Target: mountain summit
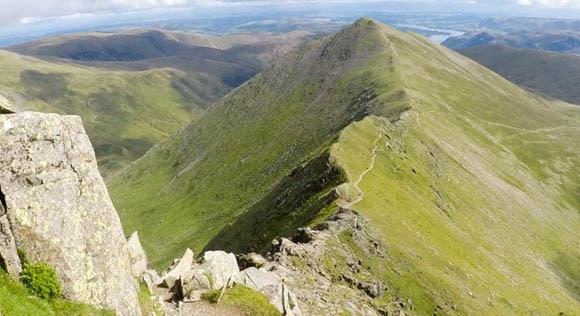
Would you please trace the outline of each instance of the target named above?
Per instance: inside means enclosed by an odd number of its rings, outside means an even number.
[[[356,277],[373,276],[386,284],[389,294],[375,303],[396,298],[409,298],[416,314],[466,314],[579,313],[580,263],[580,200],[579,196],[580,152],[580,109],[564,102],[547,100],[522,89],[472,61],[418,35],[399,31],[369,19],[361,19],[338,33],[312,43],[292,53],[222,99],[201,118],[163,142],[110,180],[111,193],[128,231],[139,230],[150,257],[157,265],[168,261],[186,247],[196,250],[221,248],[231,251],[265,251],[273,238],[290,234],[298,227],[317,224],[339,209],[354,209],[368,217],[387,243],[387,254],[378,259],[371,254],[360,254]],[[355,235],[338,236],[338,240],[347,246]]]

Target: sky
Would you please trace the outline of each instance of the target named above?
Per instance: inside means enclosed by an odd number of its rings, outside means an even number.
[[[171,8],[181,7],[218,8],[229,9],[241,6],[264,5],[295,4],[301,6],[305,4],[314,2],[321,3],[356,3],[356,1],[340,0],[284,0],[280,1],[248,0],[0,0],[0,27],[30,23],[46,17],[59,17],[68,18],[86,14],[105,14],[109,12],[119,12],[137,10]],[[538,14],[557,17],[564,12],[567,17],[580,18],[580,0],[456,0],[452,1],[432,0],[417,0],[415,1],[428,3],[431,7],[436,6],[447,9],[472,7],[475,11],[479,8],[489,10],[494,9],[499,13],[508,11],[512,12],[520,10],[527,13],[537,12]],[[397,0],[375,1],[376,2],[397,2],[404,3],[409,1]]]

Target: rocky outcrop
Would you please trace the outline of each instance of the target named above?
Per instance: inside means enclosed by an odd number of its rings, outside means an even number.
[[[266,295],[269,299],[270,303],[276,307],[283,315],[290,316],[301,316],[302,314],[298,306],[298,302],[295,296],[281,280],[277,277],[275,273],[264,269],[260,269],[253,267],[251,267],[246,269],[237,275],[235,282],[249,287]]]
[[[162,285],[170,289],[174,287],[176,281],[181,280],[186,278],[186,274],[191,270],[193,262],[194,262],[193,258],[193,254],[192,250],[188,248],[182,257],[168,273],[162,276]]]
[[[147,270],[147,257],[145,252],[141,244],[137,230],[131,234],[131,235],[127,241],[130,259],[131,267],[132,272],[134,276],[139,277]]]
[[[195,273],[207,275],[210,279],[213,288],[221,288],[228,285],[231,281],[240,271],[234,254],[228,253],[221,251],[208,251],[204,253],[202,263],[194,268]]]
[[[335,314],[348,313],[355,315],[407,315],[412,313],[414,307],[412,301],[401,297],[399,293],[389,291],[386,283],[376,276],[388,273],[386,263],[389,259],[387,252],[388,245],[369,219],[354,210],[341,209],[326,221],[312,228],[300,228],[292,238],[279,238],[273,241],[270,251],[265,258],[258,254],[252,253],[238,255],[236,264],[233,254],[217,251],[206,252],[200,261],[191,263],[190,256],[187,251],[182,259],[174,261],[174,266],[160,279],[155,271],[149,270],[142,277],[161,308],[169,315],[177,315],[194,307],[206,291],[228,287],[238,284],[246,286],[266,295],[269,301],[283,315],[290,316]],[[161,284],[167,281],[168,275],[175,285],[169,289]]]
[[[275,273],[261,268],[251,267],[240,271],[235,255],[221,251],[207,251],[198,262],[192,262],[193,253],[188,248],[182,258],[175,260],[173,266],[159,278],[154,270],[147,270],[142,277],[161,309],[168,315],[181,315],[183,311],[188,311],[195,307],[186,303],[194,304],[201,300],[202,294],[212,290],[222,290],[222,292],[236,284],[244,285],[266,295],[272,305],[280,311],[281,315],[290,316],[302,316],[296,297],[281,279],[277,277]],[[243,257],[251,258],[250,262],[257,262],[267,264],[266,259],[256,254],[250,254]]]
[[[281,238],[274,241],[267,257],[269,261],[264,265],[264,269],[271,271],[279,278],[284,280],[284,285],[292,289],[303,313],[307,315],[338,314],[345,312],[355,315],[405,315],[412,310],[412,302],[402,299],[397,292],[391,296],[385,283],[377,277],[388,272],[386,263],[389,259],[387,252],[387,244],[368,218],[354,210],[341,209],[326,221],[311,229],[307,228],[299,229],[291,239]],[[287,297],[288,302],[292,302],[292,297]],[[391,302],[385,304],[379,301]]]
[[[45,262],[54,268],[62,285],[64,296],[69,299],[115,310],[120,315],[140,315],[137,297],[138,285],[132,276],[128,250],[119,218],[110,199],[106,188],[97,168],[95,154],[79,117],[27,112],[0,115],[0,186],[2,193],[6,221],[2,222],[0,245],[10,244],[10,238],[14,239],[16,246],[26,252],[28,260]],[[7,258],[14,258],[13,246],[0,247],[0,255],[6,263]]]

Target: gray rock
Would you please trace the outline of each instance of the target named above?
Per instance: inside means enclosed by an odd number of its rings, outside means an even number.
[[[22,270],[20,259],[17,250],[15,242],[7,216],[3,207],[0,202],[0,268],[4,268],[8,273],[11,276],[16,279],[19,275]],[[0,190],[0,198],[1,196],[1,192]]]
[[[179,279],[186,279],[184,276],[191,270],[193,262],[193,254],[192,250],[188,248],[185,252],[181,259],[174,267],[174,268],[163,277],[162,285],[170,289],[172,289],[175,283]]]
[[[214,289],[218,289],[227,285],[229,281],[233,281],[236,275],[240,272],[238,267],[236,258],[234,254],[228,253],[221,251],[208,251],[204,253],[202,264],[194,268],[195,271],[209,277]]]
[[[121,224],[97,167],[94,151],[82,125],[80,117],[26,112],[0,115],[0,186],[5,197],[7,218],[17,246],[25,251],[29,260],[45,262],[54,268],[61,283],[65,298],[115,310],[118,315],[141,315],[137,297],[138,285],[132,276],[128,251]]]
[[[267,264],[267,260],[262,256],[253,252],[251,252],[251,253],[239,255],[237,257],[238,264],[240,268],[241,269],[245,269],[251,267],[255,267],[259,268]]]
[[[265,288],[269,286],[278,286],[281,282],[277,276],[273,273],[262,269],[258,269],[254,267],[251,267],[240,272],[235,278],[235,282],[249,287],[257,291],[260,291]]]
[[[210,274],[206,274],[201,271],[197,270],[193,270],[190,275],[186,276],[185,281],[186,282],[184,292],[187,293],[193,290],[207,290],[212,289],[212,283],[207,276]]]
[[[188,303],[201,301],[202,299],[201,297],[204,292],[205,291],[190,291],[184,299],[184,302]]]
[[[261,292],[265,294],[269,299],[270,303],[274,306],[280,311],[282,315],[289,316],[301,316],[302,314],[300,309],[298,306],[298,302],[294,294],[283,284],[276,285],[271,285],[263,288]]]
[[[142,275],[147,269],[147,258],[144,250],[141,244],[137,231],[134,231],[131,235],[127,242],[131,264],[131,268],[133,275],[138,277]]]
[[[0,114],[11,114],[16,112],[13,110],[11,105],[9,101],[4,96],[0,94]]]
[[[361,282],[358,284],[358,288],[362,290],[368,295],[372,298],[377,298],[382,296],[384,291],[386,288],[385,284],[381,281],[373,281],[371,282]]]
[[[155,270],[147,270],[142,274],[141,278],[146,285],[150,294],[154,294],[154,288],[162,282],[162,281],[158,274]]]
[[[298,316],[302,315],[301,311],[298,306],[298,302],[294,294],[281,281],[274,273],[261,269],[251,267],[240,272],[235,278],[235,282],[249,287],[266,295],[272,305],[273,305],[279,310],[282,315],[294,315]]]

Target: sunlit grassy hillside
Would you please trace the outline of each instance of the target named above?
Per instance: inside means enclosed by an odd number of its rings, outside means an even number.
[[[154,264],[165,264],[183,248],[222,248],[234,251],[263,250],[273,236],[290,234],[294,228],[318,221],[341,206],[353,208],[370,217],[387,242],[388,258],[365,258],[362,266],[372,274],[377,263],[389,270],[374,276],[386,282],[390,295],[412,299],[415,314],[505,315],[579,313],[580,178],[580,109],[564,102],[546,100],[524,90],[470,60],[417,35],[403,33],[365,18],[338,33],[313,43],[272,66],[212,107],[206,116],[165,141],[111,180],[111,192],[127,230],[138,229]]]
[[[524,49],[494,45],[480,46],[460,50],[459,52],[494,71],[513,82],[543,94],[575,104],[580,105],[580,55],[569,53],[559,53],[540,50]]]
[[[411,104],[411,110],[395,125],[380,117],[369,117],[347,128],[333,148],[333,156],[346,170],[352,187],[360,174],[366,171],[359,186],[363,193],[363,199],[352,207],[371,217],[384,234],[393,259],[386,262],[393,273],[384,276],[393,287],[405,297],[412,297],[417,310],[427,311],[441,303],[450,314],[455,313],[451,307],[455,303],[460,314],[536,314],[549,315],[561,312],[572,315],[579,312],[580,254],[577,247],[580,237],[579,195],[580,113],[574,106],[563,103],[552,103],[524,91],[477,65],[414,35],[402,34],[386,30],[387,35],[398,55],[399,66]],[[345,194],[342,199],[355,199]]]
[[[202,110],[199,104],[190,101],[174,84],[183,76],[180,72],[168,69],[162,69],[137,72],[104,70],[88,67],[70,65],[64,62],[48,62],[0,50],[0,67],[3,77],[0,81],[0,94],[11,102],[17,110],[31,110],[80,115],[98,155],[101,171],[106,174],[119,168],[143,154],[158,141],[164,138],[190,120],[197,117]]]
[[[101,172],[107,176],[141,156],[155,144],[175,132],[184,125],[200,117],[207,107],[230,91],[256,74],[267,64],[292,48],[302,45],[312,34],[304,32],[275,35],[261,33],[219,37],[150,30],[140,30],[135,32],[80,34],[51,37],[9,48],[24,55],[0,50],[0,98],[5,99],[19,110],[30,110],[80,115],[95,148]]]
[[[45,300],[33,295],[32,292],[19,282],[12,279],[2,270],[0,273],[0,314],[10,316],[24,315],[39,316],[50,315],[73,316],[85,315],[89,316],[104,315],[115,315],[112,311],[99,310],[91,306],[72,302],[60,299]]]

